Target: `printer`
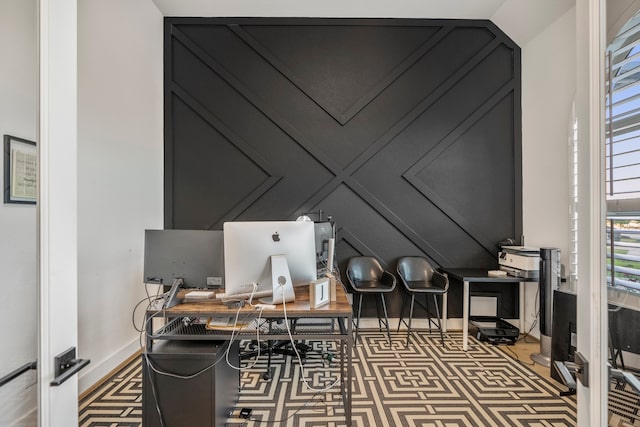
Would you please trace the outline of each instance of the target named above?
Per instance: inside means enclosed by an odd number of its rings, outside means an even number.
[[[540,266],[540,249],[536,248],[521,246],[502,246],[498,256],[498,262],[500,270],[506,271],[510,275],[515,277],[530,278],[538,278]]]

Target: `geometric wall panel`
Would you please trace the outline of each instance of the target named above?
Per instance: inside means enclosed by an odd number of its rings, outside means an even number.
[[[521,96],[520,49],[491,22],[469,20],[257,18],[165,18],[165,229],[221,229],[223,222],[235,220],[286,220],[320,209],[334,217],[339,228],[336,254],[342,269],[351,255],[377,255],[393,271],[398,256],[423,254],[440,266],[495,267],[498,241],[522,235],[521,188]],[[450,315],[459,316],[459,284],[452,284]],[[391,316],[398,315],[401,289],[391,299]],[[504,317],[515,317],[518,303],[505,305]],[[506,288],[504,299],[518,301],[511,286]],[[364,307],[366,316],[374,307]]]

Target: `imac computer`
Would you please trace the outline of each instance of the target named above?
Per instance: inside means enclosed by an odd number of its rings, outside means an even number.
[[[238,221],[224,223],[225,298],[229,298],[252,295],[254,284],[258,286],[253,296],[262,297],[271,296],[271,299],[261,299],[265,302],[275,304],[292,301],[295,297],[293,287],[300,285],[306,285],[317,278],[315,237],[314,224],[310,222],[286,221],[266,221],[250,222]]]
[[[165,307],[170,307],[177,304],[176,294],[179,288],[220,288],[224,286],[223,237],[223,232],[219,230],[145,230],[144,265],[144,283],[158,284],[171,287],[167,296]]]

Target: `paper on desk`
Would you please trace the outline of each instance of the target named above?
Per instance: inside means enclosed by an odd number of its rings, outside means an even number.
[[[209,318],[206,327],[207,329],[224,330],[231,330],[240,329],[247,326],[249,324],[245,322],[235,322],[235,317],[231,317],[227,318]]]
[[[185,298],[195,298],[204,299],[212,297],[215,293],[212,291],[190,291],[185,294]]]
[[[488,276],[493,277],[503,277],[507,276],[507,272],[502,270],[489,270],[488,272]]]

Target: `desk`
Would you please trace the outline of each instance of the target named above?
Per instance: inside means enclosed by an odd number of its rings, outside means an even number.
[[[498,277],[488,276],[488,269],[468,268],[442,268],[441,271],[449,276],[449,278],[454,278],[463,282],[463,349],[465,352],[468,348],[468,331],[470,298],[470,284],[491,283],[519,284],[519,325],[520,331],[524,331],[524,283],[527,282],[537,283],[538,278],[521,278],[507,275],[507,276]],[[446,318],[447,314],[446,305],[447,303],[446,294],[444,294],[443,305],[443,328],[446,332]]]
[[[296,301],[278,305],[275,310],[265,309],[260,316],[264,319],[283,319],[286,306],[286,318],[296,322],[296,328],[290,332],[294,340],[340,340],[340,366],[341,392],[343,399],[347,427],[352,425],[351,403],[352,393],[352,348],[353,344],[352,329],[352,309],[342,285],[338,282],[336,301],[314,309],[310,309],[308,287],[295,288],[296,294]],[[168,323],[154,333],[151,320],[146,322],[147,340],[147,351],[152,351],[154,340],[230,340],[232,331],[206,329],[204,324],[185,325],[182,321],[183,317],[225,318],[234,317],[239,309],[227,307],[219,301],[211,300],[182,303],[164,310],[147,310],[147,318],[162,315]],[[267,340],[289,340],[287,329],[272,329],[266,334],[261,332],[260,336]],[[259,310],[247,305],[240,309],[239,319],[258,318]],[[255,331],[240,331],[235,333],[234,339],[255,339]],[[330,326],[316,323],[306,323],[300,319],[332,319]]]

